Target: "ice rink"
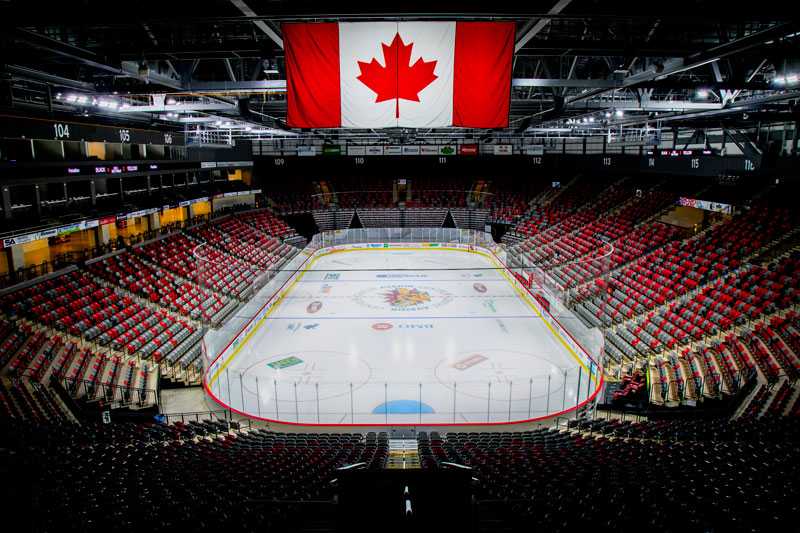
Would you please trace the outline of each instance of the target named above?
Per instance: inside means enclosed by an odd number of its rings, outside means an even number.
[[[237,352],[211,388],[220,401],[250,415],[289,422],[337,424],[427,424],[505,422],[530,419],[573,407],[591,393],[586,371],[535,309],[528,294],[515,285],[508,271],[488,252],[438,248],[407,248],[338,250],[315,258],[289,282],[287,293]]]

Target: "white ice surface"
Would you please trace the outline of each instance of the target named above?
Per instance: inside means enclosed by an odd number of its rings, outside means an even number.
[[[589,389],[585,373],[579,372],[579,364],[489,257],[472,252],[436,249],[380,249],[339,252],[317,258],[293,285],[291,290],[229,364],[212,389],[222,401],[241,411],[266,418],[301,423],[423,424],[500,422],[528,419],[569,408],[585,398]],[[279,370],[267,364],[293,357],[300,362]],[[387,412],[379,407],[387,401],[396,402]]]

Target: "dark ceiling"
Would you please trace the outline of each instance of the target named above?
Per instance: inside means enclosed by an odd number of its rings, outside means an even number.
[[[157,120],[177,129],[183,119],[224,118],[281,129],[285,115],[285,94],[279,83],[285,79],[280,24],[286,21],[401,19],[485,19],[514,20],[517,24],[517,50],[514,58],[511,115],[512,131],[554,127],[590,114],[625,109],[624,123],[634,125],[660,119],[664,124],[694,126],[744,120],[738,106],[750,111],[747,121],[760,113],[780,120],[796,115],[796,86],[774,82],[800,70],[797,22],[787,14],[786,2],[752,2],[748,11],[724,2],[699,1],[645,2],[640,1],[556,0],[521,2],[445,2],[361,3],[245,0],[163,1],[143,0],[125,4],[94,0],[58,2],[0,1],[1,52],[6,83],[12,96],[5,103],[38,111],[70,113],[70,104],[52,98],[69,90],[95,95],[124,94],[131,106],[148,104],[153,109],[155,94],[177,99],[193,112],[170,117],[159,111],[128,112],[125,121]]]

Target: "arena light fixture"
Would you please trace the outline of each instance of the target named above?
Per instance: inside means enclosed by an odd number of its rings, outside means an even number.
[[[702,99],[708,98],[709,92],[707,89],[701,88],[696,91],[696,97]]]
[[[624,111],[619,109],[615,111],[615,116],[619,118],[623,117],[624,115]]]

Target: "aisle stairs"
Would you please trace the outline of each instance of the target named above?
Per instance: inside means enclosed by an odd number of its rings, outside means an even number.
[[[391,470],[396,469],[421,469],[418,448],[418,442],[416,438],[398,438],[396,439],[389,439],[389,453],[385,465],[385,469]]]

